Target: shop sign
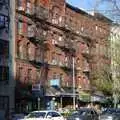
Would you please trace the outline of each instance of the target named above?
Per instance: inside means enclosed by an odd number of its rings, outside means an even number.
[[[40,91],[41,89],[41,85],[39,84],[35,84],[33,85],[32,86],[32,91]]]
[[[60,86],[60,79],[51,79],[50,82],[50,86]]]

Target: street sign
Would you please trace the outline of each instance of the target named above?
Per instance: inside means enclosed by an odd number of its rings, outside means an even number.
[[[32,91],[40,91],[41,89],[41,85],[39,84],[35,84],[33,85],[32,86]]]

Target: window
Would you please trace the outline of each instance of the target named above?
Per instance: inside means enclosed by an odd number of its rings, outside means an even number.
[[[68,66],[68,57],[66,55],[64,62],[65,60],[65,66]]]
[[[18,34],[22,34],[23,30],[23,22],[19,21],[18,22]]]
[[[44,52],[38,47],[37,49],[36,47],[35,53],[35,57],[37,62],[43,62],[44,58]]]
[[[56,65],[57,63],[56,53],[54,52],[52,52],[52,60],[51,61],[53,65]]]
[[[27,1],[26,7],[26,11],[27,13],[31,13],[31,5],[30,1]]]
[[[79,64],[80,63],[80,59],[78,58],[77,57],[76,63]]]
[[[8,18],[8,17],[1,15],[0,16],[0,28],[6,28],[7,31],[9,27]]]
[[[40,0],[41,5],[46,6],[44,7],[48,7],[49,3],[49,0]]]
[[[0,28],[3,27],[5,27],[5,17],[1,15],[0,16]]]
[[[98,26],[96,24],[95,28],[97,32],[98,29]]]
[[[49,112],[47,116],[56,117],[60,117],[60,114],[56,112]]]
[[[4,55],[6,57],[10,56],[9,55],[9,43],[6,41],[2,41],[4,40],[0,41],[0,55],[3,56]]]
[[[22,60],[23,58],[23,48],[20,40],[17,44],[17,57],[21,58]]]
[[[62,73],[60,73],[60,79],[62,85],[64,81],[64,77]]]
[[[40,70],[36,70],[36,81],[40,81],[40,78],[41,74]]]
[[[17,74],[17,78],[18,80],[22,80],[23,69],[24,68],[20,67],[19,66]]]
[[[23,2],[23,0],[18,0],[17,3],[18,3],[18,7],[21,7]]]
[[[9,79],[9,67],[4,66],[0,66],[0,81],[8,81]]]
[[[30,43],[27,43],[26,48],[26,58],[30,60],[31,58],[31,50]]]
[[[53,79],[57,79],[57,73],[55,71],[53,74]]]
[[[29,83],[31,80],[32,82],[32,69],[28,69],[28,73],[27,74]]]
[[[3,110],[8,110],[9,108],[8,109],[9,105],[9,97],[7,96],[0,96],[0,109]]]
[[[58,7],[54,6],[52,10],[52,23],[55,24],[61,24],[62,20],[62,16],[60,16],[59,12],[60,14],[60,9]]]

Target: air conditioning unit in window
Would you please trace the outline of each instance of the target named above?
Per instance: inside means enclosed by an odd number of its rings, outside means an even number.
[[[33,13],[29,10],[26,10],[26,14],[32,15],[31,14]]]
[[[76,30],[76,34],[79,34],[81,32],[77,31]]]
[[[52,60],[52,65],[57,65],[57,61],[56,60]]]
[[[18,9],[18,11],[24,11],[25,10],[23,6],[19,6]]]
[[[63,66],[63,64],[60,60],[59,65],[62,66]]]
[[[65,28],[68,28],[68,26],[69,25],[65,24]]]

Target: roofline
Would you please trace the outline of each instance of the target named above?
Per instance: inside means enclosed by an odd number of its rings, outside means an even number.
[[[98,12],[94,12],[94,17],[99,20],[110,23],[113,23],[113,21],[109,18],[102,14]]]
[[[99,20],[104,22],[109,23],[111,24],[113,21],[107,17],[100,13],[95,13],[97,12],[93,13],[96,15],[92,15],[89,13],[85,12],[85,11],[80,9],[77,7],[73,6],[70,4],[66,2],[66,7],[67,7],[71,9],[76,12],[86,16],[91,17],[91,19]]]
[[[84,15],[86,15],[93,16],[89,14],[83,10],[82,10],[77,7],[73,6],[70,4],[66,2],[66,7],[67,7],[73,10],[78,13],[80,13]]]

